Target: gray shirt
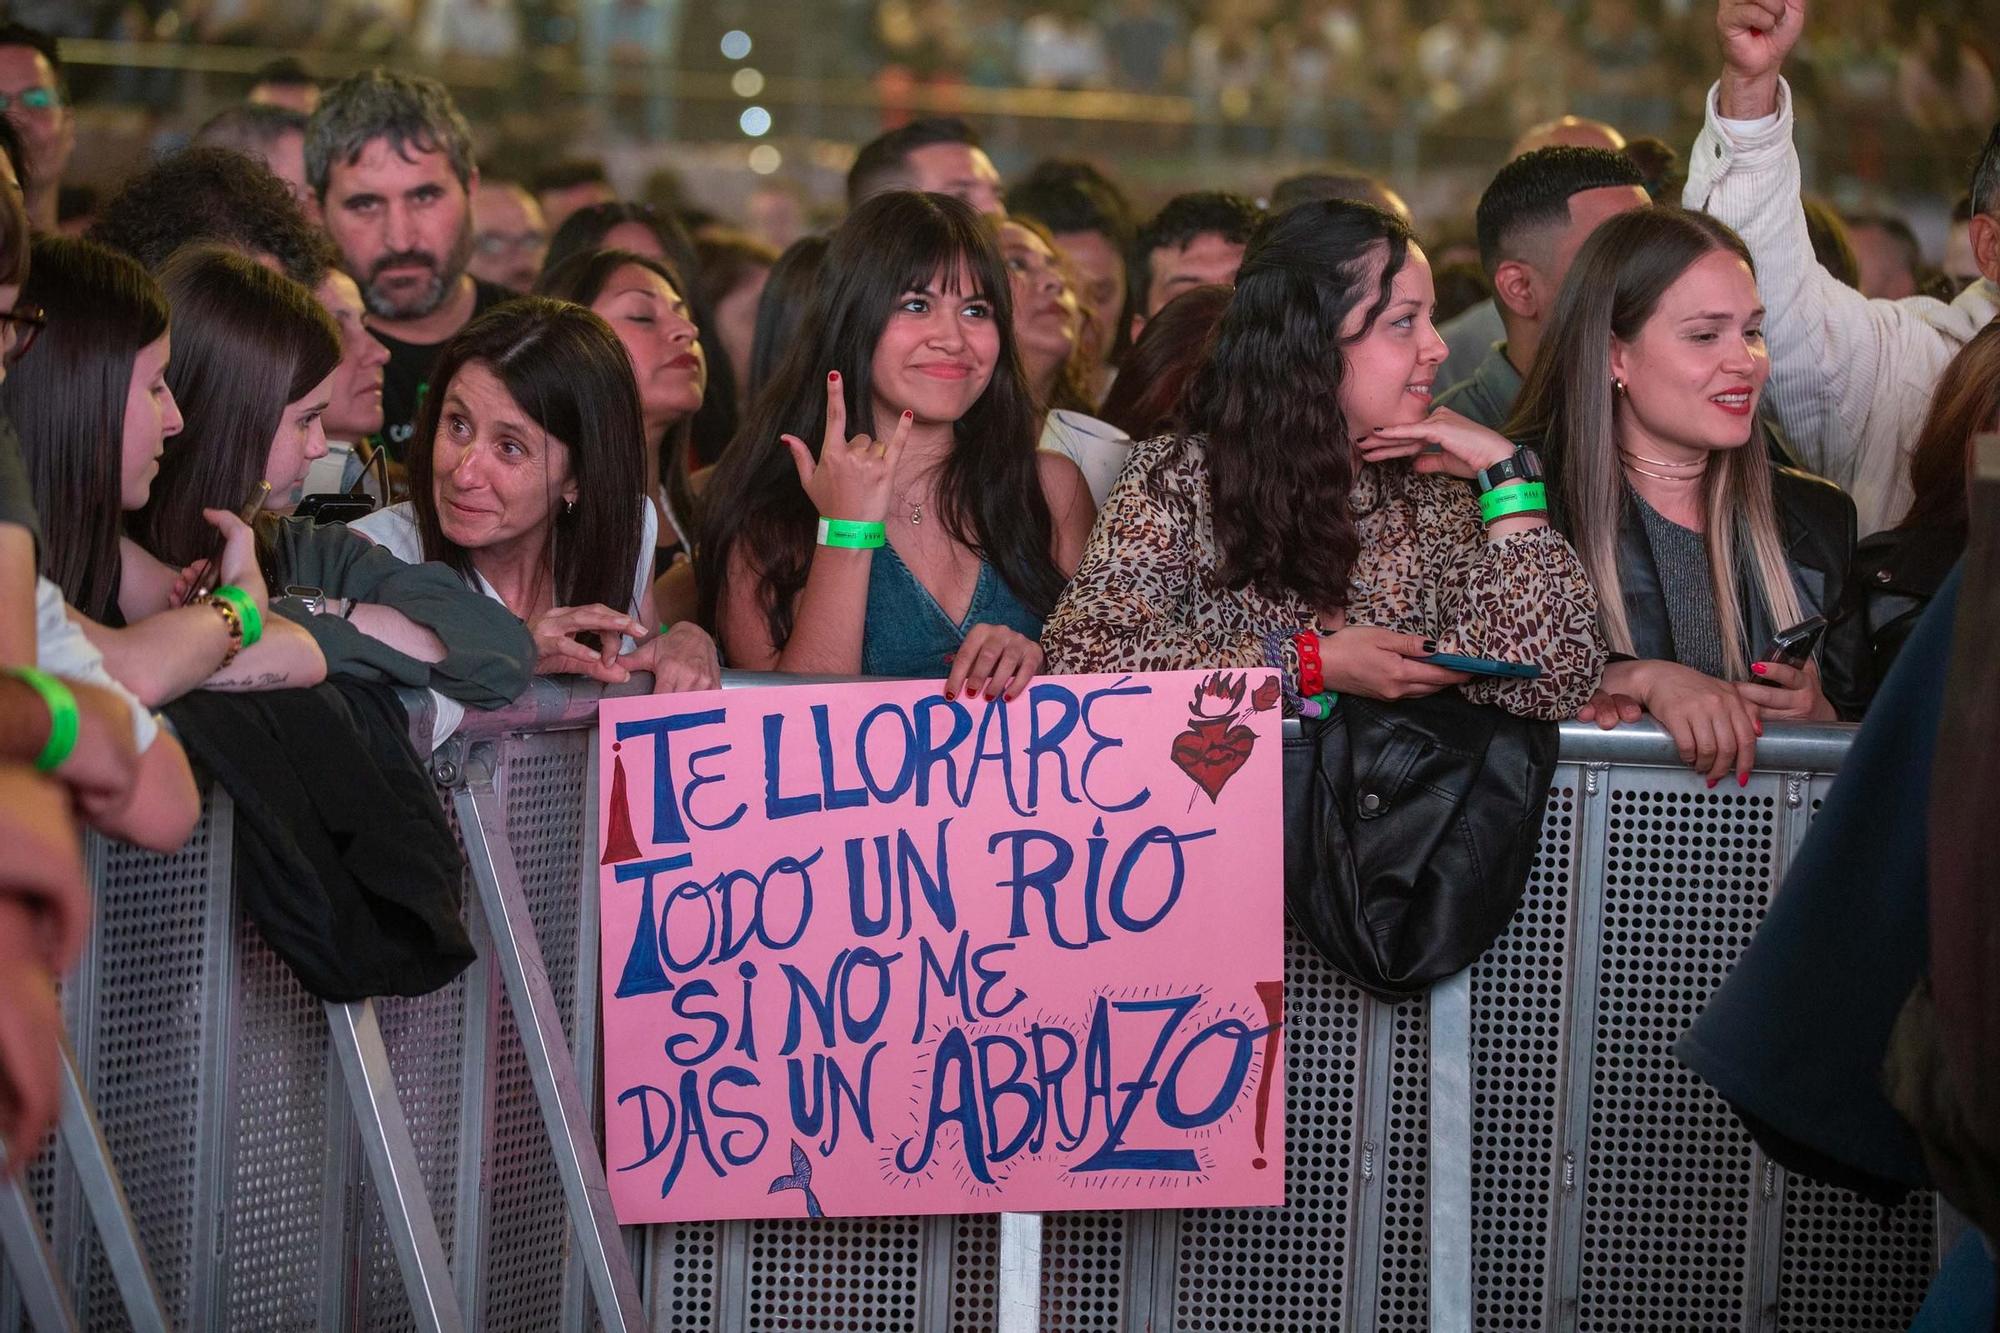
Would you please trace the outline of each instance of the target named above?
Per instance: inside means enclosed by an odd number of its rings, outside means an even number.
[[[1449,321],[1438,330],[1448,346],[1448,358],[1439,368],[1433,392],[1440,394],[1473,374],[1493,344],[1506,339],[1506,331],[1494,302],[1490,299],[1471,307]]]
[[[1723,648],[1706,544],[1703,534],[1680,525],[1661,515],[1633,489],[1628,488],[1641,518],[1658,574],[1677,662],[1716,678],[1725,676]]]
[[[1487,428],[1498,430],[1510,415],[1524,383],[1523,378],[1507,357],[1505,341],[1492,344],[1485,358],[1470,377],[1462,380],[1434,400],[1436,407],[1450,409]]]

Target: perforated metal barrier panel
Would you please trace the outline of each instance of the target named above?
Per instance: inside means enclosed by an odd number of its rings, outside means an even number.
[[[1787,1176],[1758,1155],[1725,1106],[1671,1058],[1670,1048],[1743,949],[1826,788],[1825,775],[1757,773],[1748,789],[1709,791],[1682,769],[1566,762],[1558,770],[1522,911],[1471,973],[1472,1324],[1478,1331],[1758,1329],[1851,1333],[1905,1328],[1933,1269],[1932,1204],[1918,1196],[1885,1217],[1850,1194]],[[172,858],[94,846],[98,915],[91,953],[65,993],[80,1059],[170,1313],[182,1328],[398,1330],[415,1327],[319,1007],[237,915],[230,878],[229,803],[215,801],[190,847]],[[1422,1002],[1388,1007],[1361,995],[1294,938],[1286,949],[1287,1203],[1283,1208],[1049,1214],[1043,1234],[1041,1325],[1050,1330],[1422,1330],[1430,1327],[1429,1016]],[[422,1175],[471,1328],[571,1331],[596,1324],[552,1158],[497,968],[486,957],[437,995],[376,1005]],[[999,1227],[993,1216],[679,1225],[633,1232],[653,1328],[741,1332],[992,1328],[996,1317]],[[499,777],[510,838],[555,995],[587,1082],[595,1079],[595,945],[581,892],[594,878],[590,736],[575,729],[509,737]],[[36,1165],[29,1182],[85,1328],[127,1327],[68,1161],[55,1152]],[[20,1326],[20,1306],[0,1276],[0,1329]]]

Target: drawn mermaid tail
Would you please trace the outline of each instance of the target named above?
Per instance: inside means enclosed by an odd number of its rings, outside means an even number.
[[[776,1178],[771,1184],[767,1193],[774,1194],[787,1189],[798,1189],[804,1194],[808,1217],[813,1218],[823,1218],[824,1214],[820,1204],[811,1188],[812,1168],[807,1154],[794,1140],[791,1145],[790,1154],[793,1174]]]

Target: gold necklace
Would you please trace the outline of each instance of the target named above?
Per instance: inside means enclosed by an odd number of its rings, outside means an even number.
[[[1619,451],[1625,467],[1640,475],[1660,480],[1684,481],[1697,479],[1705,473],[1708,461],[1705,457],[1695,463],[1683,463],[1652,459],[1621,449]],[[1659,467],[1696,469],[1692,471],[1661,473],[1639,466],[1641,462]]]

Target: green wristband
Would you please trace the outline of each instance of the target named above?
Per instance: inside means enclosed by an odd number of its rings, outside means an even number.
[[[34,762],[37,770],[45,773],[54,770],[70,756],[76,745],[80,731],[80,715],[73,692],[59,678],[32,667],[21,666],[10,669],[10,673],[37,692],[47,708],[50,718],[50,734],[41,752]]]
[[[211,595],[230,604],[237,614],[242,633],[241,648],[246,649],[254,645],[261,637],[263,627],[261,613],[252,598],[240,587],[224,584],[216,587]]]
[[[818,522],[817,539],[818,545],[849,549],[874,549],[886,545],[886,529],[884,523],[841,520],[821,517]]]
[[[1545,513],[1547,508],[1545,483],[1539,482],[1526,482],[1498,487],[1481,495],[1479,499],[1482,522],[1489,525],[1503,518],[1524,513]]]

